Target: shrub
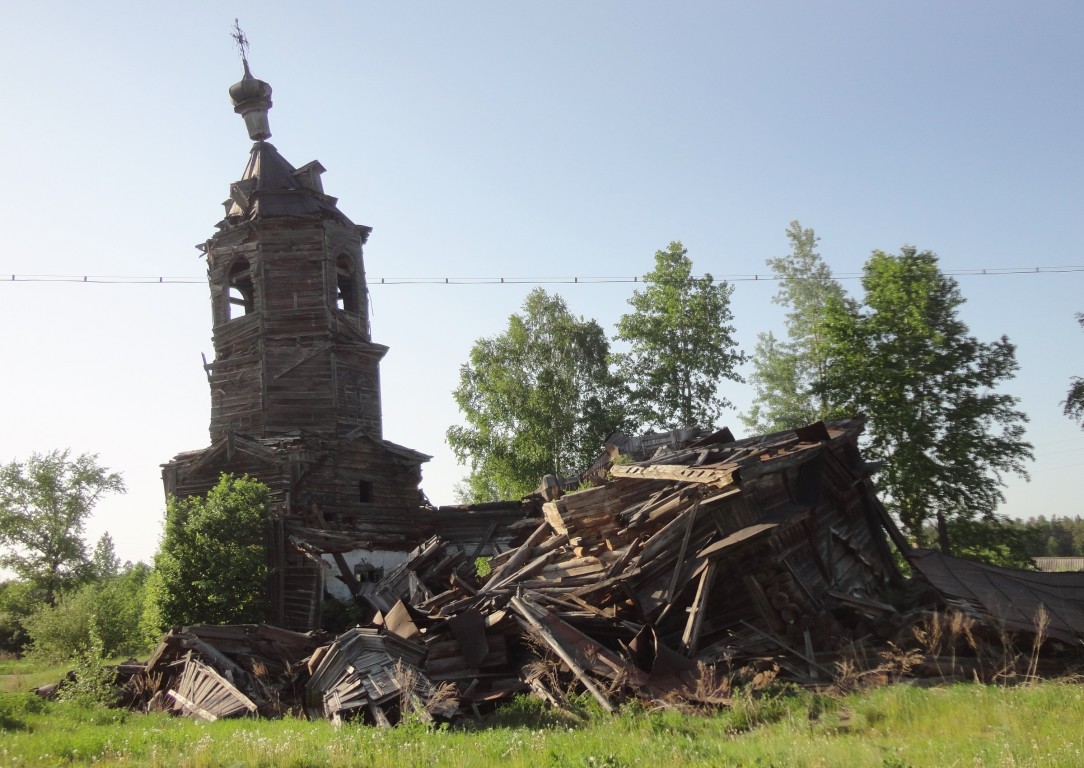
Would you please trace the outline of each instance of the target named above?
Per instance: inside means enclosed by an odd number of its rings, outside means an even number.
[[[106,664],[103,658],[103,645],[95,639],[88,648],[77,655],[75,667],[72,671],[70,679],[63,682],[58,693],[59,700],[88,705],[100,704],[111,705],[115,703],[118,696],[116,684],[116,672]]]
[[[24,650],[30,639],[26,629],[26,620],[44,603],[44,592],[25,581],[12,580],[0,582],[0,651],[11,653],[18,653]]]
[[[270,492],[267,486],[247,476],[239,478],[224,474],[219,483],[204,497],[171,498],[168,502],[164,535],[154,562],[154,571],[147,584],[147,608],[144,625],[149,636],[155,638],[171,626],[204,623],[230,624],[262,622],[266,617],[267,608],[266,591],[268,574],[265,541],[269,512]]]
[[[0,730],[8,731],[26,728],[28,716],[43,712],[48,706],[44,699],[31,692],[24,692],[14,693],[0,692]]]
[[[98,649],[99,654],[106,657],[135,654],[145,650],[141,628],[145,586],[150,568],[141,563],[117,575],[59,596],[55,605],[41,605],[25,622],[30,641],[29,654],[47,663],[61,662]]]

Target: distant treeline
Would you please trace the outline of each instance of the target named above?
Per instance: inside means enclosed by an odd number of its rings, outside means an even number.
[[[1022,520],[998,516],[992,520],[958,520],[950,522],[949,531],[954,544],[950,553],[997,565],[1025,569],[1034,567],[1033,557],[1084,557],[1084,517],[1037,516]],[[937,532],[933,526],[928,526],[925,532],[928,541],[936,541]]]
[[[1011,520],[1008,524],[1020,532],[1022,546],[1028,557],[1084,557],[1084,518],[1080,517],[1037,516],[1023,520]]]

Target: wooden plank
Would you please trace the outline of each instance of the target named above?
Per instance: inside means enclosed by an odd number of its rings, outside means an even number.
[[[720,488],[734,484],[737,480],[735,468],[731,467],[722,468],[698,467],[690,467],[683,465],[620,465],[612,467],[611,472],[615,477],[641,479],[675,480],[685,482],[704,484]]]
[[[537,528],[520,547],[512,557],[494,571],[479,592],[484,592],[492,588],[497,584],[509,573],[522,566],[530,556],[532,549],[544,540],[547,533],[553,530],[548,522],[541,523]]]
[[[827,668],[821,665],[811,658],[787,645],[773,635],[764,632],[742,619],[741,624],[758,635],[770,641],[784,650],[804,661],[811,666],[824,673],[828,679],[833,679],[833,673]]]
[[[666,595],[666,602],[672,602],[677,590],[679,577],[685,562],[685,558],[688,546],[700,507],[701,498],[697,496],[690,510],[685,513],[687,520],[681,544],[679,549],[670,583]]]
[[[214,714],[202,708],[176,691],[171,689],[166,693],[180,704],[182,708],[208,721],[213,722],[219,719]]]
[[[696,594],[689,610],[689,615],[682,638],[682,647],[688,657],[694,657],[698,649],[700,636],[706,611],[705,607],[709,598],[711,585],[716,572],[717,561],[710,561],[702,573],[698,585]]]
[[[711,558],[717,558],[724,550],[751,541],[776,528],[778,524],[772,523],[748,526],[717,541],[704,548],[699,554],[704,557]]]

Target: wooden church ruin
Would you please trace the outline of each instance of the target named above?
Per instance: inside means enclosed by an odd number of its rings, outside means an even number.
[[[598,460],[567,485],[554,481],[526,500],[435,509],[420,490],[421,466],[430,457],[382,438],[379,365],[388,348],[371,340],[362,252],[371,228],[352,223],[323,190],[317,161],[295,169],[267,140],[271,88],[252,76],[245,61],[244,77],[229,92],[254,144],[241,179],[233,184],[216,232],[204,245],[212,303],[214,360],[205,364],[212,398],[209,447],[179,454],[163,467],[165,492],[177,496],[207,493],[224,473],[252,475],[272,488],[275,509],[267,550],[275,576],[269,590],[271,626],[176,628],[140,670],[158,678],[175,711],[208,718],[289,708],[335,719],[356,715],[384,725],[409,701],[425,699],[439,686],[452,686],[461,712],[530,690],[559,704],[562,687],[579,686],[608,710],[623,696],[697,698],[707,678],[741,668],[768,670],[803,684],[825,685],[844,659],[873,675],[885,648],[914,647],[918,628],[948,612],[967,617],[974,634],[1003,639],[1017,633],[1050,653],[1054,670],[1079,661],[1084,631],[1084,574],[1036,574],[983,565],[911,548],[879,501],[858,444],[865,423],[859,418],[738,440],[726,429],[709,434],[695,428],[639,437],[612,436]],[[1002,672],[955,636],[953,647],[917,647],[907,674],[969,679]],[[374,619],[336,639],[318,631],[325,590],[367,605]],[[488,574],[474,567],[486,555]]]

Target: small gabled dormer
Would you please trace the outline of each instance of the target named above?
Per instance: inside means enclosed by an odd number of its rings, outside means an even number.
[[[322,195],[324,193],[321,176],[326,170],[319,162],[314,160],[308,163],[295,171],[294,175],[298,182],[302,186],[315,192]]]

